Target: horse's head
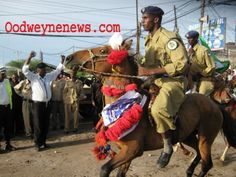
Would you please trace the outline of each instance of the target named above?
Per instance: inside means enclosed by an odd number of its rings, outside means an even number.
[[[85,50],[78,51],[66,57],[66,67],[70,67],[69,68],[74,65],[78,65],[88,69],[91,69],[96,71],[101,72],[111,73],[112,69],[112,65],[107,62],[106,60],[107,56],[111,53],[112,49],[109,45],[105,45],[103,46],[102,46]],[[132,44],[132,39],[128,40],[125,40],[122,44],[121,49],[126,49],[126,50],[130,49],[130,48]]]
[[[227,83],[226,85],[226,81],[222,78],[224,77],[217,77],[215,83],[214,90],[211,95],[211,98],[215,101],[220,104],[228,104],[231,100],[232,99],[230,93],[230,88],[229,90]]]
[[[108,55],[111,51],[112,50],[110,46],[106,45],[105,45],[103,46],[102,46],[90,49],[78,51],[66,57],[66,67],[70,67],[74,65],[77,65],[82,66],[89,69],[95,69],[99,71],[106,70],[108,70],[105,68],[109,68],[112,66],[107,65],[105,60]]]

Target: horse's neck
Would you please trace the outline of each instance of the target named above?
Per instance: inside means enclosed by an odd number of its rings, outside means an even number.
[[[103,82],[103,86],[106,87],[110,87],[118,89],[125,89],[126,86],[131,83],[131,80],[127,78],[119,77],[115,77],[112,76],[108,77],[104,77]],[[109,104],[113,103],[118,100],[121,95],[117,97],[115,96],[106,96],[105,94],[105,104]]]

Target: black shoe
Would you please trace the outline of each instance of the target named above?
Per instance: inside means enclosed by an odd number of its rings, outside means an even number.
[[[38,152],[42,151],[46,149],[45,145],[39,145],[41,146],[37,146],[36,149]]]
[[[45,143],[44,145],[45,149],[47,149],[51,148],[51,146]]]
[[[157,162],[157,164],[159,168],[163,168],[168,165],[168,164],[173,153],[173,149],[171,152],[172,153],[168,153],[162,152]]]
[[[0,154],[3,154],[7,152],[5,150],[0,148]]]
[[[15,151],[17,149],[15,147],[10,144],[7,144],[4,149],[4,151]]]
[[[64,134],[69,134],[69,131],[68,130],[64,130]]]
[[[71,131],[74,133],[78,132],[78,128],[75,128]]]

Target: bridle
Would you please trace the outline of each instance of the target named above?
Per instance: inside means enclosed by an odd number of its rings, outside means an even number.
[[[92,49],[87,49],[87,50],[89,54],[89,58],[80,64],[79,63],[78,69],[81,71],[85,71],[94,74],[98,74],[102,76],[106,76],[119,77],[135,79],[139,79],[143,77],[141,76],[136,76],[123,74],[115,73],[109,73],[97,71],[95,70],[95,66],[97,62],[102,62],[106,61],[106,59],[109,54],[102,54],[98,55],[93,53]],[[89,69],[84,66],[89,63],[90,61],[93,68]],[[72,58],[67,62],[69,63]],[[135,53],[133,56],[134,56],[137,54]]]
[[[95,71],[95,64],[98,62],[106,61],[106,56],[107,58],[108,54],[104,54],[98,55],[93,53],[91,49],[87,49],[87,50],[89,54],[90,55],[88,59],[86,60],[81,64],[80,65],[79,67],[82,69],[85,69],[85,65],[90,62],[91,62],[92,66],[92,70]]]

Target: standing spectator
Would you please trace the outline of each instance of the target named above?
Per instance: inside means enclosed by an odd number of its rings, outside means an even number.
[[[38,151],[40,151],[48,147],[46,144],[46,139],[48,131],[49,125],[49,119],[51,108],[50,104],[51,94],[51,82],[57,78],[61,71],[64,67],[63,63],[65,58],[63,55],[61,58],[61,63],[57,66],[56,70],[49,73],[46,73],[46,64],[44,63],[39,63],[36,68],[36,74],[32,72],[29,70],[29,66],[31,59],[35,56],[35,52],[33,51],[32,51],[29,56],[24,65],[22,69],[22,72],[31,83],[32,93],[32,102],[33,100],[32,107],[33,116],[34,132],[34,137],[35,145]]]
[[[23,98],[22,107],[23,119],[24,121],[25,133],[27,137],[32,137],[33,132],[32,121],[32,92],[30,82],[28,79],[24,79],[26,80],[23,80],[18,84],[14,87],[15,92],[20,96]]]
[[[4,138],[6,144],[3,150],[6,151],[12,151],[17,149],[11,145],[10,142],[11,137],[13,132],[13,127],[12,110],[13,106],[12,99],[12,92],[11,85],[8,79],[6,79],[6,68],[4,67],[0,67],[0,116],[0,131],[3,127],[4,131],[3,130]]]
[[[56,80],[52,82],[52,108],[51,121],[52,125],[51,126],[53,130],[60,129],[60,128],[64,128],[65,113],[64,111],[63,94],[63,90],[65,85],[65,81],[62,76],[62,74],[60,74]]]
[[[13,111],[12,109],[13,115],[14,131],[15,135],[20,134],[22,134],[24,131],[24,124],[22,112],[22,97],[17,94],[16,93],[14,89],[14,85],[15,87],[19,82],[19,76],[16,74],[12,74],[11,79],[10,77],[10,81],[12,88],[12,93],[13,107]]]
[[[100,118],[100,114],[102,110],[104,105],[103,100],[103,95],[101,91],[102,85],[102,84],[101,80],[94,77],[93,80],[92,85],[91,83],[92,95],[92,104],[94,108],[94,113],[93,122],[95,127]]]
[[[63,97],[65,109],[65,127],[64,131],[65,133],[69,133],[70,127],[70,122],[71,116],[73,113],[73,118],[74,122],[73,127],[73,132],[77,132],[78,131],[78,127],[79,105],[79,101],[82,90],[82,87],[83,85],[81,81],[77,79],[76,78],[77,69],[74,67],[71,72],[71,78],[67,80],[66,81],[65,86],[63,92]]]

